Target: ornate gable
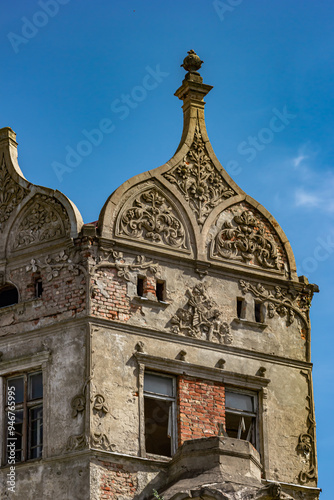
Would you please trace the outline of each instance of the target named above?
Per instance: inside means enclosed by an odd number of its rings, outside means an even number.
[[[16,183],[10,175],[3,155],[0,168],[0,232],[3,232],[4,226],[13,211],[22,201],[28,194],[28,190],[22,187]]]
[[[16,135],[8,126],[0,130],[0,255],[0,259],[7,257],[9,253],[27,249],[31,246],[39,245],[65,237],[72,238],[77,237],[83,224],[81,216],[76,207],[62,193],[30,183],[25,179],[17,162],[17,150]]]
[[[197,122],[195,130],[194,139],[188,152],[179,164],[171,169],[163,175],[166,179],[177,187],[179,191],[194,213],[198,224],[202,227],[210,212],[220,203],[224,200],[236,195],[236,193],[227,183],[222,177],[220,172],[216,168],[208,154],[205,145],[199,126],[199,122]]]
[[[181,141],[174,156],[164,165],[136,176],[123,184],[107,200],[101,212],[98,225],[100,234],[104,239],[122,238],[137,244],[138,242],[158,248],[182,252],[183,258],[188,259],[195,257],[203,268],[214,265],[219,267],[246,266],[251,271],[258,271],[286,276],[297,279],[295,262],[288,240],[273,217],[234,182],[221,165],[215,155],[207,134],[204,117],[204,98],[213,87],[205,84],[198,71],[201,65],[200,58],[191,50],[184,66],[188,71],[182,84],[175,94],[183,102],[184,124]]]

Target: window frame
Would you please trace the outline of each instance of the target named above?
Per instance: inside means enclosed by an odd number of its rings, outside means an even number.
[[[32,370],[11,374],[4,378],[4,390],[5,400],[4,404],[5,424],[5,436],[7,442],[8,432],[7,419],[8,404],[8,387],[10,384],[10,380],[18,378],[23,378],[23,401],[19,403],[15,404],[15,412],[19,411],[23,411],[22,432],[22,438],[21,459],[16,461],[17,464],[31,460],[37,460],[42,458],[42,454],[38,457],[31,457],[32,453],[31,438],[31,423],[30,410],[41,407],[43,412],[43,396],[40,398],[33,399],[29,397],[30,390],[29,381],[30,376],[38,374],[42,374],[42,389],[43,387],[43,374],[41,369],[36,370]],[[5,446],[4,455],[4,461],[8,464],[7,450]],[[42,451],[43,449],[43,429],[42,431]],[[42,427],[43,425],[43,417],[42,419]]]
[[[19,462],[16,462],[16,466],[32,461],[40,460],[48,456],[48,443],[49,415],[47,411],[48,403],[48,384],[49,378],[48,374],[51,352],[47,350],[27,356],[9,360],[5,360],[0,363],[0,427],[1,437],[5,437],[3,444],[0,448],[0,467],[8,467],[6,452],[7,428],[8,423],[6,419],[5,411],[7,394],[6,383],[8,378],[13,378],[24,373],[29,373],[42,372],[43,396],[43,441],[42,456],[39,458],[34,458]]]
[[[172,380],[172,390],[173,396],[161,395],[157,393],[153,393],[145,390],[145,386],[143,386],[143,403],[145,406],[145,398],[163,401],[171,401],[171,446],[170,455],[157,455],[153,453],[146,451],[146,422],[144,422],[145,430],[145,454],[157,456],[165,456],[169,458],[173,456],[176,453],[178,440],[177,437],[177,382],[176,377],[170,374],[161,372],[155,371],[149,369],[144,371],[144,385],[145,383],[145,375],[148,374],[154,375],[163,378],[167,378]]]
[[[243,416],[247,416],[252,418],[252,424],[254,427],[254,440],[248,440],[261,455],[260,443],[261,443],[260,437],[259,426],[259,395],[257,391],[252,391],[242,388],[238,388],[231,386],[225,386],[225,420],[226,418],[226,413],[230,413],[236,415]],[[251,412],[230,407],[227,406],[226,399],[226,394],[227,392],[235,394],[239,394],[248,396],[252,397],[253,401],[253,407],[256,409],[252,412]],[[240,431],[241,420],[238,427]],[[225,429],[226,427],[226,419],[225,421]],[[241,437],[237,437],[237,439],[241,439]]]

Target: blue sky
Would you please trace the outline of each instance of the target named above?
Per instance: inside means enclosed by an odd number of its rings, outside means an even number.
[[[209,136],[217,156],[226,168],[237,165],[232,176],[245,191],[264,205],[276,218],[289,238],[296,257],[298,272],[319,285],[321,293],[315,296],[311,313],[319,471],[319,486],[323,488],[322,500],[330,500],[334,440],[331,422],[334,413],[332,315],[334,243],[333,97],[334,4],[328,0],[319,3],[312,0],[283,0],[279,2],[235,0],[183,0],[176,3],[158,0],[122,1],[55,0],[41,13],[46,2],[14,0],[1,8],[0,32],[1,36],[0,127],[9,126],[16,132],[19,145],[19,162],[25,176],[32,182],[61,190],[77,205],[86,222],[95,221],[108,195],[124,181],[132,176],[165,163],[173,154],[178,144],[182,128],[181,102],[173,95],[182,82],[184,71],[180,66],[188,50],[194,49],[204,61],[201,71],[205,83],[215,86],[206,99],[206,120]],[[268,133],[273,115],[285,112],[286,123],[282,130]],[[95,144],[85,149],[82,143],[88,135]],[[92,130],[98,128],[103,132],[91,135]]]

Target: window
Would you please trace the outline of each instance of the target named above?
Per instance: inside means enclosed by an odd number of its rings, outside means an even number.
[[[174,377],[157,374],[149,372],[146,372],[144,376],[144,404],[145,426],[145,445],[146,453],[150,453],[169,457],[176,452],[176,381]]]
[[[164,281],[160,281],[158,280],[156,284],[156,294],[157,300],[162,302],[165,301],[165,283]]]
[[[141,297],[145,296],[144,295],[144,288],[145,278],[140,276],[138,276],[137,279],[137,295]]]
[[[43,291],[43,287],[42,280],[41,278],[37,278],[35,282],[35,294],[36,298],[40,298],[42,295]]]
[[[263,323],[264,321],[264,317],[263,304],[262,304],[259,302],[255,302],[254,305],[254,311],[255,321],[259,323]]]
[[[246,440],[251,442],[256,449],[257,447],[257,436],[256,438],[257,430],[257,398],[256,394],[243,392],[226,390],[225,397],[226,425],[226,432],[229,437]]]
[[[245,315],[245,300],[242,298],[237,298],[237,316],[239,319],[243,319]]]
[[[7,283],[0,288],[0,308],[12,305],[18,303],[18,292],[15,286],[11,285],[12,284]]]
[[[7,435],[5,442],[13,437],[7,422],[13,422],[14,429],[13,432],[16,438],[15,445],[15,462],[20,462],[41,457],[43,444],[43,396],[42,371],[26,373],[7,378],[6,383],[6,404],[5,408],[6,412],[5,422]],[[6,450],[6,461],[9,459],[7,448]]]

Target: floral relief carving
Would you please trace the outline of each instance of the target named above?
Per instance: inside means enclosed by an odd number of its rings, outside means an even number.
[[[77,415],[85,410],[85,395],[83,394],[78,394],[73,398],[71,402],[72,412],[72,416],[74,419]]]
[[[70,257],[65,251],[61,251],[58,255],[54,256],[46,256],[43,260],[37,259],[31,259],[29,264],[26,267],[26,272],[32,272],[34,273],[40,270],[45,270],[46,277],[47,281],[51,281],[60,275],[60,271],[65,267],[75,275],[79,275],[81,271],[85,273],[85,268],[80,264],[76,255],[74,254]]]
[[[39,243],[60,237],[65,235],[69,227],[69,223],[66,211],[62,205],[56,200],[45,195],[35,195],[34,202],[29,211],[23,218],[20,223],[18,231],[11,247],[16,250],[26,247],[30,245]]]
[[[192,145],[181,163],[163,175],[168,181],[174,184],[181,192],[195,214],[198,224],[202,226],[213,208],[225,199],[237,194],[231,189],[223,179],[221,175],[214,165],[207,153],[203,139],[197,123]]]
[[[298,292],[292,288],[283,290],[280,286],[276,286],[272,289],[266,288],[260,283],[254,284],[240,280],[239,285],[244,294],[249,292],[263,303],[267,304],[268,315],[271,319],[277,314],[282,317],[286,318],[287,327],[295,321],[295,314],[298,314],[304,321],[307,326],[308,324],[308,319],[307,317],[311,301],[311,293],[308,291]]]
[[[204,284],[200,283],[191,290],[187,290],[186,294],[188,301],[184,307],[179,309],[171,319],[172,329],[173,333],[220,343],[223,344],[232,344],[232,337],[227,322],[223,321],[221,317],[221,313],[218,309],[216,303],[211,299],[207,297],[206,289]]]
[[[188,247],[186,239],[186,232],[183,224],[165,197],[157,189],[153,188],[136,197],[132,204],[131,208],[129,208],[122,214],[120,222],[119,234],[128,236],[132,238],[147,240],[153,243],[164,245],[179,249],[185,249]]]
[[[96,394],[94,397],[93,406],[93,411],[95,410],[96,413],[101,417],[109,412],[108,406],[106,405],[104,396],[100,394]]]
[[[240,260],[247,263],[252,263],[268,269],[279,269],[278,254],[277,247],[273,239],[266,234],[265,226],[246,210],[239,215],[235,215],[230,222],[225,221],[222,228],[215,237],[213,254],[223,258]]]
[[[313,407],[314,408],[311,371],[301,370],[301,374],[307,378],[308,390],[306,410],[308,411],[307,422],[307,432],[300,434],[298,441],[297,450],[303,457],[303,462],[306,464],[307,470],[302,470],[299,475],[299,481],[304,484],[312,480],[317,480],[316,465],[315,436],[315,426],[316,426]]]
[[[111,444],[108,438],[105,433],[99,432],[92,432],[90,438],[92,447],[97,448],[108,451],[114,451],[116,446],[113,444]]]
[[[95,269],[101,267],[114,267],[117,271],[117,276],[123,278],[127,281],[131,281],[133,277],[133,273],[137,271],[149,271],[153,274],[159,275],[160,271],[160,267],[159,264],[151,260],[147,260],[144,255],[137,255],[135,259],[130,262],[126,260],[122,252],[102,250],[97,260],[98,263]]]
[[[9,173],[3,157],[0,169],[0,232],[2,232],[5,223],[8,219],[15,208],[23,199],[27,195],[28,191],[16,183],[12,178]]]
[[[84,432],[83,434],[77,435],[72,435],[68,438],[66,446],[66,451],[82,450],[88,447],[88,439]]]

